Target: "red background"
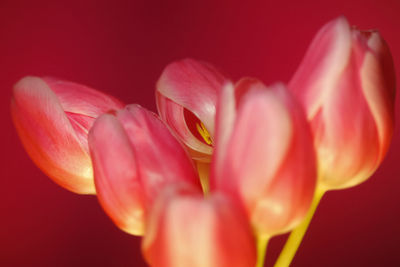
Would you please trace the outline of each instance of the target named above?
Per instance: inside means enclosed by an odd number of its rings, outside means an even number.
[[[10,119],[9,106],[12,85],[25,75],[50,75],[81,83],[111,94],[128,103],[137,103],[154,110],[154,85],[164,66],[170,62],[187,56],[211,62],[235,80],[246,75],[258,77],[268,84],[278,80],[288,81],[297,66],[316,31],[326,22],[342,14],[348,17],[351,23],[364,29],[373,28],[379,29],[392,50],[398,80],[400,80],[400,0],[320,1],[189,1],[7,1],[1,0],[0,5],[0,72],[2,139],[0,194],[0,266],[145,266],[140,251],[140,239],[119,231],[102,211],[95,197],[75,195],[57,186],[36,168],[23,150]],[[356,188],[328,193],[322,201],[293,266],[400,266],[400,216],[399,211],[400,197],[400,138],[398,124],[392,146],[383,164],[372,178]],[[282,243],[282,238],[272,241],[266,265],[270,266]]]

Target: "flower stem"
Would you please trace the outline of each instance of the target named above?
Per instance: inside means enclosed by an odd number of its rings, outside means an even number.
[[[319,203],[326,190],[319,187],[317,187],[311,206],[303,222],[292,231],[285,245],[274,266],[275,267],[285,267],[289,266],[293,259],[301,243],[305,233],[309,225]]]
[[[257,260],[256,267],[263,267],[265,258],[267,245],[269,240],[269,236],[259,236],[257,240]]]

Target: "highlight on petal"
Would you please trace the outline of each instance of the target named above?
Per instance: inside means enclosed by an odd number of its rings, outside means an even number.
[[[260,82],[254,80],[243,80],[240,85],[245,92],[237,104],[236,118],[226,145],[220,147],[217,142],[215,156],[220,155],[218,149],[225,150],[220,158],[214,158],[212,164],[211,190],[227,192],[243,202],[253,226],[258,234],[270,236],[287,231],[299,223],[306,213],[311,203],[315,188],[316,178],[315,154],[313,146],[311,133],[302,109],[288,93],[283,84],[276,84],[268,88]],[[221,101],[218,107],[217,116],[226,109],[225,104],[230,105],[229,101]],[[216,137],[220,136],[218,120]]]
[[[244,213],[233,201],[221,193],[212,194],[206,198],[184,185],[179,185],[172,187],[166,188],[156,201],[148,217],[148,229],[142,243],[143,254],[148,263],[154,267],[236,267],[255,266],[256,256],[255,239]]]
[[[118,227],[131,234],[140,235],[144,233],[145,229],[144,221],[147,209],[162,188],[172,183],[185,182],[195,187],[201,192],[201,186],[192,162],[180,143],[172,136],[164,124],[155,114],[144,109],[137,105],[128,105],[125,109],[116,111],[115,114],[105,114],[97,120],[89,134],[89,144],[93,162],[95,182],[99,200],[102,206]]]
[[[311,123],[318,155],[319,177],[322,185],[328,189],[338,189],[357,185],[372,175],[381,162],[388,148],[393,131],[395,82],[393,64],[388,47],[376,31],[363,32],[351,27],[343,16],[324,26],[315,37],[298,69],[290,82],[289,87],[301,101],[306,110],[308,118]]]
[[[216,130],[214,152],[212,157],[211,172],[211,180],[210,178],[211,188],[216,187],[215,183],[219,180],[213,177],[221,177],[223,171],[223,167],[222,165],[226,157],[227,148],[230,137],[232,133],[235,121],[236,115],[236,107],[235,88],[230,82],[224,86],[219,95],[217,104],[218,110],[216,114],[216,124],[215,126]]]
[[[228,80],[209,64],[200,62],[190,59],[185,59],[170,64],[165,68],[157,83],[156,101],[158,110],[161,117],[169,126],[176,136],[188,147],[191,154],[194,159],[202,161],[209,161],[212,150],[211,142],[214,134],[215,108],[218,94],[222,87]],[[187,117],[188,112],[192,118]],[[191,123],[195,127],[190,127]]]
[[[76,193],[86,194],[95,193],[91,161],[89,155],[87,141],[87,134],[96,117],[107,110],[122,108],[122,103],[102,93],[78,84],[47,78],[42,79],[37,77],[25,77],[14,86],[13,97],[11,103],[11,112],[14,124],[25,149],[36,165],[54,181],[61,186]]]

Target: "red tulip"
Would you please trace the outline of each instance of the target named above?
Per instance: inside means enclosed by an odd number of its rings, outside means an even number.
[[[222,92],[218,105],[216,129],[215,151],[213,157],[211,179],[211,191],[222,191],[231,195],[245,206],[249,218],[258,235],[270,236],[290,230],[303,219],[309,208],[314,192],[316,180],[316,168],[314,151],[310,129],[302,109],[288,93],[284,85],[278,83],[268,88],[257,80],[243,79],[234,87],[228,84]]]
[[[227,79],[212,66],[206,63],[202,63],[191,59],[186,59],[169,64],[164,70],[157,83],[157,89],[156,96],[157,106],[160,116],[166,123],[172,131],[185,145],[188,149],[193,159],[203,162],[209,162],[211,157],[217,96]]]
[[[256,262],[256,255],[255,240],[249,224],[241,209],[226,196],[221,193],[212,194],[205,198],[197,191],[186,186],[168,188],[159,196],[150,212],[148,222],[148,228],[143,240],[142,247],[144,257],[152,267],[254,267]]]
[[[110,96],[82,85],[50,78],[25,77],[15,85],[11,105],[11,111],[14,123],[21,140],[27,152],[38,167],[59,185],[74,192],[84,194],[95,193],[92,168],[87,141],[87,134],[95,119],[101,114],[110,110],[122,108],[123,104]]]
[[[301,64],[290,82],[289,87],[301,101],[304,106],[313,131],[318,156],[319,178],[321,182],[321,186],[327,189],[335,189],[344,188],[356,185],[368,178],[378,167],[387,151],[393,133],[394,113],[395,87],[394,69],[391,56],[388,47],[377,31],[362,31],[350,26],[344,16],[330,22],[321,29],[312,42]]]
[[[96,189],[98,198],[102,206],[111,218],[122,230],[135,235],[142,235],[145,230],[144,222],[147,209],[163,187],[173,183],[185,182],[194,186],[201,192],[199,180],[189,156],[178,141],[172,136],[164,124],[155,114],[135,105],[128,105],[125,109],[119,110],[112,114],[105,114],[98,118],[89,134],[89,143],[93,164]]]

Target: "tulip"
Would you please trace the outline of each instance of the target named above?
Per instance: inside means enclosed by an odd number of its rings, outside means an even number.
[[[394,120],[395,79],[392,59],[387,45],[377,31],[361,31],[354,27],[350,27],[345,17],[340,17],[325,25],[317,34],[310,46],[302,62],[289,83],[289,87],[304,106],[314,137],[314,143],[317,152],[318,172],[318,182],[315,196],[310,210],[305,219],[291,234],[274,267],[289,266],[298,248],[321,198],[329,190],[346,188],[357,185],[369,178],[381,163],[388,149],[393,132]]]
[[[350,26],[343,16],[325,25],[318,33],[311,44],[302,62],[290,82],[289,87],[300,100],[305,108],[314,136],[318,158],[319,176],[320,184],[325,190],[347,188],[358,184],[370,177],[382,161],[388,149],[392,137],[394,120],[395,80],[393,64],[388,46],[377,31],[362,31]]]
[[[217,71],[213,66],[190,59],[184,59],[184,60],[171,63],[164,70],[157,83],[156,100],[158,110],[161,118],[169,126],[172,131],[185,145],[188,149],[193,159],[200,162],[209,162],[211,158],[213,141],[215,116],[217,97],[222,87],[227,80],[224,76]]]
[[[167,124],[174,135],[185,145],[196,165],[204,191],[209,192],[209,171],[211,156],[213,152],[213,147],[215,116],[217,98],[222,87],[228,80],[210,64],[196,61],[192,59],[185,59],[170,64],[165,68],[157,83],[156,98],[157,108],[161,118]]]
[[[187,186],[177,186],[166,188],[155,202],[150,212],[148,220],[148,228],[142,244],[142,250],[145,258],[151,267],[254,267],[256,262],[256,255],[255,240],[249,224],[242,210],[227,196],[221,193],[214,193],[205,198],[198,192]]]
[[[210,176],[211,191],[222,191],[232,196],[244,205],[248,216],[258,236],[268,237],[288,231],[298,224],[304,217],[309,208],[313,197],[316,180],[315,154],[310,130],[301,106],[291,97],[283,84],[277,84],[267,87],[257,80],[245,78],[238,82],[235,87],[229,84],[222,91],[218,104],[216,127],[215,152],[213,156],[211,178]]]
[[[180,143],[174,138],[161,120],[153,113],[137,105],[128,105],[125,109],[119,110],[113,113],[105,114],[98,118],[89,134],[89,145],[92,158],[97,195],[101,205],[117,226],[128,233],[135,235],[142,235],[145,231],[145,219],[147,211],[162,188],[171,184],[183,182],[190,184],[201,192],[201,187],[191,159]]]
[[[54,181],[61,186],[76,193],[87,194],[95,193],[92,168],[87,141],[87,134],[95,119],[101,114],[110,110],[122,108],[123,104],[112,97],[90,88],[75,83],[48,78],[25,77],[14,86],[13,96],[11,104],[11,113],[17,131],[26,151],[37,166]]]

